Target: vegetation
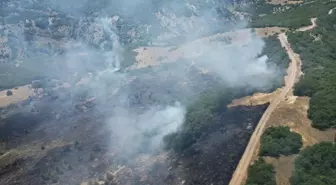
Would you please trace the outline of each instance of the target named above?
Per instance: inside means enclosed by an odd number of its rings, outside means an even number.
[[[333,143],[321,143],[307,148],[301,152],[300,156],[296,159],[295,164],[295,169],[292,176],[291,181],[291,185],[329,185],[336,184],[336,145]]]
[[[275,173],[274,168],[271,164],[267,164],[262,158],[259,158],[259,160],[255,162],[252,166],[249,167],[248,172],[248,176],[247,180],[246,185],[276,185]]]
[[[318,27],[311,31],[301,32],[295,32],[288,35],[288,37],[292,45],[294,51],[299,54],[303,62],[302,69],[304,74],[295,88],[295,94],[301,96],[311,96],[310,107],[308,111],[308,117],[313,121],[313,126],[320,129],[335,128],[336,126],[336,73],[335,75],[336,65],[335,61],[336,57],[335,47],[336,41],[336,29],[334,25],[336,24],[336,14],[331,14],[329,15],[325,15],[318,18],[317,23]]]
[[[174,150],[177,152],[181,152],[185,149],[192,145],[201,135],[207,131],[212,128],[212,124],[216,121],[218,114],[227,110],[226,105],[233,99],[238,95],[237,91],[230,89],[217,89],[203,93],[197,101],[188,106],[185,121],[179,131],[168,135],[164,139],[168,149],[169,148]]]
[[[276,65],[279,76],[275,77],[272,84],[274,86],[270,89],[274,89],[279,87],[283,85],[284,83],[284,78],[282,78],[286,73],[286,69],[288,68],[289,62],[289,58],[286,52],[282,47],[276,35],[265,38],[264,37],[265,46],[262,52],[259,56],[267,55],[268,59],[267,61],[268,65]]]
[[[13,92],[9,90],[6,92],[7,97],[8,96],[12,96],[13,94]]]
[[[250,24],[251,27],[265,27],[276,26],[294,28],[298,28],[303,26],[307,26],[311,24],[310,18],[323,16],[323,15],[327,14],[330,9],[336,7],[336,2],[328,0],[321,0],[319,1],[312,1],[301,4],[281,6],[271,5],[267,4],[263,1],[257,1],[249,12],[253,13],[252,14],[252,18]],[[259,15],[264,14],[263,17]],[[255,9],[255,11],[252,10]]]
[[[271,127],[267,129],[266,130],[262,136],[261,141],[260,155],[263,156],[268,156],[277,157],[281,155],[288,155],[295,154],[299,152],[301,147],[302,147],[302,139],[300,134],[296,133],[290,131],[289,127],[279,126],[281,127]]]
[[[230,102],[235,98],[239,97],[244,96],[256,89],[239,89],[221,88],[219,89],[211,90],[204,93],[200,96],[198,100],[190,105],[187,109],[186,119],[180,131],[175,133],[170,134],[165,137],[165,141],[167,148],[173,149],[178,152],[181,152],[185,149],[192,145],[203,134],[210,130],[215,128],[214,125],[218,120],[219,114],[224,113],[227,111],[226,105]],[[275,89],[283,84],[283,78],[279,76],[283,76],[285,73],[289,63],[289,59],[287,55],[281,45],[276,36],[272,36],[264,39],[266,45],[262,51],[259,56],[267,55],[268,59],[267,61],[268,65],[276,65],[279,74],[273,81],[268,88],[263,89],[267,91]]]
[[[12,66],[8,64],[0,64],[0,79],[1,83],[0,86],[0,90],[13,88],[14,87],[28,84],[32,82],[33,80],[41,78],[43,76],[39,74],[41,73],[36,73],[33,71],[29,69],[22,67],[18,67]]]

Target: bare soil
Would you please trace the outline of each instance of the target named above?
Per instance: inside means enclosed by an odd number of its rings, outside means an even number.
[[[256,93],[250,96],[248,96],[241,98],[233,100],[231,104],[228,105],[229,108],[241,105],[247,106],[256,105],[261,105],[266,103],[270,103],[274,98],[276,96],[281,92],[281,89],[277,89],[277,90],[271,93]]]
[[[243,29],[233,32],[227,32],[213,35],[195,40],[179,46],[173,47],[141,47],[134,50],[137,54],[136,59],[137,63],[129,68],[134,69],[144,68],[150,66],[158,65],[164,62],[174,62],[181,58],[195,58],[201,55],[205,50],[207,46],[209,46],[219,40],[227,38],[231,39],[230,43],[227,44],[229,47],[233,45],[243,45],[249,42],[251,37],[251,29]],[[278,29],[276,28],[269,28],[271,33],[272,32],[276,33]],[[262,32],[261,30],[257,32]],[[188,53],[188,55],[184,54]]]
[[[214,44],[222,39],[231,39],[230,43],[227,43],[228,47],[235,45],[242,45],[246,44],[250,41],[251,35],[251,29],[242,29],[237,31],[221,33],[198,39],[179,46],[171,47],[140,47],[134,50],[137,54],[136,59],[137,63],[130,67],[130,69],[134,69],[145,68],[151,66],[158,65],[165,62],[174,62],[181,58],[195,58],[201,55],[205,52],[205,47]],[[262,37],[268,37],[277,34],[281,33],[288,30],[288,28],[278,27],[267,27],[265,28],[256,28],[255,31],[257,36]],[[188,52],[188,56],[184,55]]]
[[[279,34],[288,30],[288,28],[280,27],[267,27],[263,28],[255,28],[256,34],[260,37],[268,37],[274,35]]]
[[[31,85],[24,85],[26,86],[22,86],[12,89],[8,89],[0,91],[0,108],[3,107],[5,107],[11,104],[12,104],[28,99],[29,97],[34,95],[34,90],[29,86]],[[10,97],[6,95],[7,91],[11,91],[13,93]]]

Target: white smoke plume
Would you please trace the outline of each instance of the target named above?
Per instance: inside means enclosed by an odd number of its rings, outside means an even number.
[[[80,99],[80,103],[94,101],[96,105],[95,110],[104,113],[105,125],[104,130],[108,130],[112,134],[109,141],[111,150],[122,151],[123,157],[131,159],[138,153],[152,154],[162,149],[162,140],[164,136],[179,129],[184,121],[186,105],[176,97],[188,98],[197,93],[182,86],[178,89],[173,85],[186,83],[191,72],[182,67],[180,62],[185,62],[189,65],[205,71],[214,76],[220,78],[222,83],[235,87],[242,87],[247,85],[257,88],[263,88],[269,86],[272,79],[277,77],[276,67],[267,63],[267,56],[259,57],[265,44],[261,38],[253,37],[249,29],[239,30],[238,34],[234,31],[248,23],[239,17],[227,19],[220,19],[216,9],[217,1],[204,1],[199,2],[195,0],[178,1],[120,0],[83,1],[73,0],[49,1],[45,0],[49,6],[67,14],[70,20],[78,20],[78,24],[60,27],[57,31],[70,35],[75,34],[77,39],[54,41],[63,49],[63,53],[42,58],[43,62],[49,60],[53,63],[53,68],[45,68],[45,73],[71,84],[70,96],[84,89],[88,95],[85,100]],[[122,62],[126,62],[124,52],[130,49],[129,45],[147,48],[147,51],[152,51],[151,56],[159,55],[165,59],[169,65],[162,65],[165,70],[153,68],[124,70]],[[52,14],[48,17],[49,26],[57,26],[57,21]],[[148,102],[137,102],[142,96],[148,96]],[[65,111],[74,104],[67,102],[63,106]],[[169,56],[161,56],[162,49],[171,50],[163,55]],[[200,92],[205,87],[198,84]],[[73,32],[69,31],[72,27],[76,27]],[[172,50],[161,46],[168,45]],[[38,64],[35,68],[44,68]],[[141,39],[146,40],[136,45]],[[152,93],[153,89],[159,93]],[[150,102],[154,98],[156,103]],[[131,24],[126,26],[125,22]]]
[[[152,41],[164,43],[174,39],[179,39],[180,43],[176,47],[183,46],[179,49],[184,54],[180,57],[201,68],[219,77],[228,85],[236,87],[248,85],[255,87],[263,87],[268,85],[270,79],[277,75],[274,67],[267,64],[267,56],[258,57],[264,46],[263,40],[257,37],[253,37],[249,30],[240,31],[237,40],[233,39],[228,44],[218,40],[227,37],[219,35],[208,39],[198,40],[208,33],[217,33],[213,27],[221,21],[214,14],[213,4],[205,8],[198,7],[191,2],[183,3],[175,1],[163,3],[162,7],[152,14],[139,14],[140,8],[144,11],[154,9],[151,3],[139,1],[117,1],[102,8],[102,16],[97,16],[93,24],[89,26],[86,43],[77,41],[76,45],[80,45],[84,55],[79,57],[79,51],[68,48],[66,59],[69,68],[76,70],[85,68],[89,71],[91,66],[98,66],[104,63],[104,67],[90,80],[96,91],[91,93],[103,101],[123,85],[130,77],[128,73],[116,74],[121,68],[123,48],[115,25],[120,19],[119,15],[106,15],[107,11],[116,9],[115,5],[118,5],[117,9],[126,11],[132,19],[149,19],[145,31]],[[181,105],[162,108],[153,107],[139,114],[131,111],[124,107],[117,107],[112,113],[107,122],[114,135],[113,140],[119,141],[118,146],[130,154],[144,147],[144,142],[149,142],[146,146],[149,151],[160,149],[163,136],[177,129],[179,125],[183,123],[185,110]],[[176,67],[170,67],[167,71],[183,79],[188,75],[176,65]],[[159,34],[151,35],[151,33],[157,33],[157,28],[151,26],[151,20],[159,22],[164,31],[159,31]],[[123,98],[114,100],[124,104],[129,101],[127,97],[134,92],[125,91]],[[88,42],[99,46],[99,51],[89,49]],[[103,57],[97,60],[95,52],[103,52]],[[190,15],[186,16],[179,14],[183,11],[188,11]],[[245,21],[239,21],[237,25],[245,25]],[[110,45],[112,49],[105,49],[105,45]],[[233,31],[236,26],[229,25]],[[146,131],[150,136],[150,142]],[[84,59],[88,62],[83,64]],[[132,30],[136,32],[142,30]]]

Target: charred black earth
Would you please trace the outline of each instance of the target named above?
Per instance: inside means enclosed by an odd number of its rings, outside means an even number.
[[[78,184],[92,179],[92,183],[100,181],[107,183],[136,185],[143,184],[176,184],[185,181],[186,184],[227,184],[242,154],[252,132],[267,105],[230,108],[217,116],[217,121],[212,124],[212,128],[206,133],[182,155],[159,148],[151,151],[147,142],[156,137],[155,132],[151,134],[145,133],[141,145],[135,147],[130,143],[123,145],[112,138],[118,138],[111,125],[116,117],[110,114],[116,114],[115,109],[126,108],[134,115],[139,115],[154,106],[159,110],[164,107],[172,105],[177,101],[187,104],[195,100],[201,92],[206,89],[221,85],[217,79],[211,76],[198,73],[196,69],[190,71],[186,77],[190,84],[181,87],[168,72],[166,77],[160,73],[160,79],[156,76],[161,67],[149,69],[141,75],[126,78],[127,83],[107,99],[101,99],[106,95],[97,97],[91,104],[80,103],[94,96],[90,92],[82,98],[78,98],[77,90],[69,89],[58,89],[39,98],[33,98],[22,103],[2,109],[1,130],[2,155],[0,159],[1,163],[0,182],[8,185],[21,184]],[[111,92],[115,88],[106,88],[107,92]],[[137,133],[129,136],[137,138]],[[127,101],[121,101],[126,96]],[[107,178],[110,172],[112,177]],[[111,120],[111,124],[105,120]]]

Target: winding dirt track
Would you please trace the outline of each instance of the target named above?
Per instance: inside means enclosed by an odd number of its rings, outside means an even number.
[[[286,33],[280,33],[278,38],[282,45],[285,49],[291,61],[287,70],[287,75],[285,78],[285,85],[282,89],[281,93],[271,101],[269,106],[264,113],[261,118],[254,132],[251,137],[243,155],[232,177],[229,185],[240,185],[246,180],[247,174],[247,170],[252,160],[253,155],[259,145],[260,138],[265,128],[266,124],[272,113],[279,104],[292,89],[294,85],[297,81],[301,73],[301,61],[297,54],[292,50],[285,34]],[[297,31],[306,31],[312,29],[316,26],[315,22],[317,18],[311,18],[312,25],[298,29]]]

